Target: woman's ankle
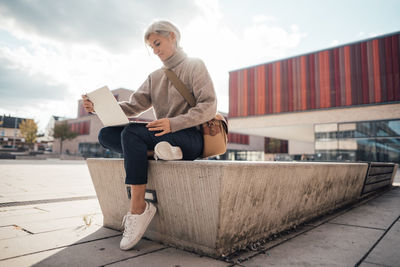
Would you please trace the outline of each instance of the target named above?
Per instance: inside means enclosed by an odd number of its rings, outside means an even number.
[[[138,203],[133,206],[131,206],[130,211],[131,214],[139,215],[143,213],[145,211],[146,207],[147,206],[145,201],[142,202],[144,203]]]

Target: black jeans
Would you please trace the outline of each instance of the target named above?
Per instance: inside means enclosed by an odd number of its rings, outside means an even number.
[[[101,145],[106,148],[123,154],[124,160],[124,164],[126,175],[125,184],[136,185],[147,184],[147,174],[148,164],[147,151],[152,150],[158,142],[165,141],[169,142],[171,145],[180,147],[183,153],[183,160],[193,160],[197,158],[202,154],[203,146],[203,137],[200,131],[199,131],[194,127],[156,137],[154,132],[149,131],[144,124],[130,124],[126,126],[106,127],[100,130],[98,138]]]

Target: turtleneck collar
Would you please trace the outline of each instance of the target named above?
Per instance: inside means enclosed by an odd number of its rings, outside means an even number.
[[[187,56],[185,52],[184,52],[182,48],[178,48],[176,52],[169,58],[167,60],[163,61],[164,67],[171,69],[175,67],[180,64],[183,60],[187,58]]]

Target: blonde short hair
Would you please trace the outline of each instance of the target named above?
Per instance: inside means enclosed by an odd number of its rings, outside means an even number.
[[[180,37],[181,37],[179,29],[172,23],[168,21],[162,20],[158,21],[156,21],[151,24],[147,29],[144,35],[144,39],[145,43],[147,43],[149,36],[154,33],[165,37],[169,37],[171,32],[175,34],[176,45],[177,49],[179,47]]]

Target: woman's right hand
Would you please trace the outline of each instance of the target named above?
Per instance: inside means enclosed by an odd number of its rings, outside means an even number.
[[[83,106],[87,112],[91,113],[95,112],[94,110],[94,106],[92,102],[87,98],[87,95],[82,95],[83,102]]]

